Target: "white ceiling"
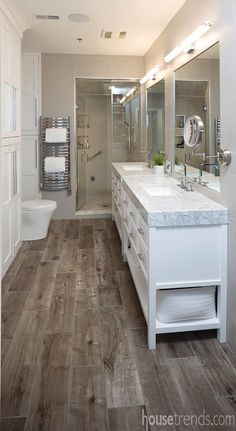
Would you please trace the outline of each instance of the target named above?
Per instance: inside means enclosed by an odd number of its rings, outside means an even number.
[[[32,18],[32,25],[31,29],[25,32],[23,42],[23,50],[29,51],[35,50],[46,53],[62,53],[110,55],[144,55],[155,40],[164,29],[186,0],[18,0],[25,11],[32,16],[36,14],[41,14],[60,15],[60,21],[43,21]],[[118,32],[127,30],[127,35],[125,39],[101,39],[101,30]],[[90,18],[89,22],[79,23],[72,22],[68,19],[68,15],[74,13],[81,13],[88,14]],[[80,43],[75,39],[80,37],[84,40]]]

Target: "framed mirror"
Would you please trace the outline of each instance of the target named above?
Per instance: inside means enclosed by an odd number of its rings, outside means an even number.
[[[183,163],[187,164],[187,175],[204,185],[220,192],[220,169],[217,158],[217,154],[220,148],[220,91],[219,68],[219,43],[217,43],[183,66],[175,72],[175,159],[177,164],[175,168],[176,172],[183,173]],[[198,140],[196,145],[193,144],[198,131]]]
[[[147,93],[147,151],[150,151],[152,153],[165,152],[165,83],[163,79],[148,88]]]

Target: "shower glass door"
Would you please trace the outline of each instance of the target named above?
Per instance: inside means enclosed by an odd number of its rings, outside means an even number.
[[[86,200],[86,182],[87,154],[87,150],[89,147],[89,116],[84,114],[80,114],[80,105],[78,105],[77,114],[77,170],[81,174],[77,176],[77,209],[79,210],[84,204]]]

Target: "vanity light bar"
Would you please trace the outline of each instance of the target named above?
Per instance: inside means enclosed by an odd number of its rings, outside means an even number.
[[[120,103],[126,102],[124,101],[135,92],[137,88],[136,87],[132,87],[122,98],[120,101]]]
[[[160,68],[160,67],[161,66],[157,65],[149,71],[140,81],[140,84],[144,84],[147,81],[151,79],[156,75]]]
[[[175,48],[168,54],[164,57],[164,61],[165,63],[169,63],[171,61],[178,55],[182,52],[182,49],[181,45],[180,45]]]
[[[163,58],[165,63],[169,63],[171,61],[178,55],[182,52],[190,47],[203,35],[213,26],[210,22],[210,21],[207,21],[203,22],[201,26],[200,26],[189,36],[179,45]]]

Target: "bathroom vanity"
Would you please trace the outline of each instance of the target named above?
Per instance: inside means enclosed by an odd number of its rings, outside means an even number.
[[[217,328],[219,341],[223,343],[226,339],[227,244],[227,234],[228,210],[224,207],[195,191],[187,192],[179,187],[177,181],[170,177],[159,178],[154,175],[152,170],[147,168],[144,164],[133,163],[114,163],[112,173],[112,212],[122,243],[122,251],[124,259],[128,261],[129,266],[148,327],[148,345],[150,349],[156,348],[156,334],[210,329]]]

